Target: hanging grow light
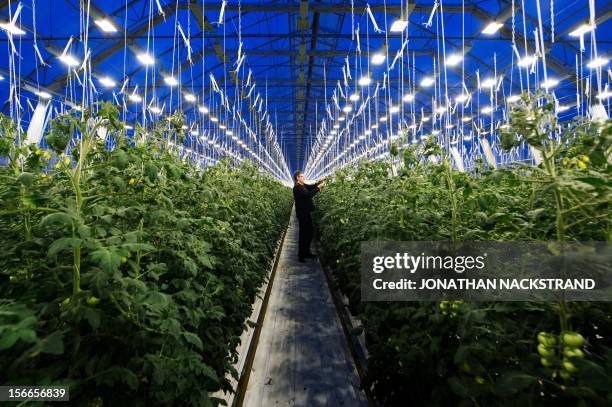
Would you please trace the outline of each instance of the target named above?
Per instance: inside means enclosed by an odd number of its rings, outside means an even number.
[[[190,93],[186,93],[184,96],[184,99],[188,102],[192,103],[196,101],[196,96]]]
[[[75,57],[69,54],[63,54],[58,57],[59,60],[63,63],[69,67],[75,67],[79,65],[80,63]]]
[[[468,100],[470,95],[468,94],[463,93],[459,95],[458,94],[455,98],[455,101],[458,103],[464,103]]]
[[[489,89],[493,88],[496,84],[497,83],[495,79],[493,78],[488,78],[484,80],[483,80],[480,85],[481,85],[481,88]]]
[[[502,23],[495,21],[493,21],[487,25],[482,31],[482,33],[488,35],[492,35],[496,33],[503,25]]]
[[[380,116],[379,122],[385,122],[387,121],[387,117],[386,116],[382,116],[381,118]]]
[[[371,78],[369,76],[365,75],[358,80],[359,87],[360,86],[364,87],[365,86],[369,86],[372,82]]]
[[[517,64],[520,67],[527,68],[533,65],[537,60],[537,56],[535,55],[529,55],[522,58],[520,58]]]
[[[408,93],[404,95],[402,99],[405,102],[412,102],[414,99],[414,95],[410,93]]]
[[[149,108],[149,111],[154,114],[160,114],[162,112],[161,108],[160,108],[156,106],[153,106]]]
[[[483,114],[489,114],[493,112],[493,108],[491,106],[487,106],[483,108],[482,107],[481,112]]]
[[[138,94],[134,93],[130,95],[129,96],[129,100],[136,103],[142,101],[142,99]]]
[[[389,112],[392,114],[395,114],[399,112],[400,110],[399,106],[392,106],[389,108]]]
[[[518,95],[511,95],[505,100],[509,103],[515,103],[519,101],[520,100],[520,96]]]
[[[112,33],[117,32],[117,28],[115,26],[109,19],[105,18],[101,19],[95,19],[94,22],[101,30],[107,33]]]
[[[338,118],[338,121],[342,122],[346,120],[347,119],[343,116],[342,116]]]
[[[611,97],[612,97],[612,91],[604,91],[600,93],[596,96],[597,99],[602,100],[607,99]]]
[[[10,22],[4,22],[0,23],[0,29],[1,29],[13,35],[24,35],[26,32],[20,28],[15,25],[14,23],[9,21]]]
[[[428,87],[434,84],[435,82],[435,80],[431,77],[426,77],[421,80],[420,85],[424,87]]]
[[[371,59],[371,63],[374,65],[380,65],[384,63],[386,58],[385,54],[382,52],[378,52],[374,54],[373,54]]]
[[[198,110],[200,110],[198,111],[204,114],[208,114],[209,113],[209,109],[206,106],[202,105],[203,106],[199,106]]]
[[[541,87],[547,89],[547,90],[556,86],[559,84],[559,80],[551,78],[547,80],[543,82],[542,81]]]
[[[107,76],[99,79],[99,81],[104,87],[111,88],[115,86],[116,84],[116,82],[111,78]]]
[[[586,24],[586,23],[581,25],[574,30],[568,34],[572,37],[580,37],[589,32],[593,31],[596,27],[594,25]]]
[[[445,61],[445,65],[450,66],[455,66],[459,64],[463,59],[463,56],[460,54],[454,53],[456,54],[452,54],[446,57]]]
[[[218,118],[217,118],[213,116],[210,117],[211,122],[215,122],[214,123],[218,122]]]
[[[558,107],[557,105],[556,112],[559,113],[564,112],[570,109],[571,109],[572,106],[568,105],[559,105]]]
[[[352,106],[350,105],[346,105],[342,110],[343,112],[348,113],[352,111]]]
[[[472,119],[472,117],[470,116],[466,116],[461,119],[461,121],[466,123],[471,121]]]
[[[222,130],[225,130],[226,128],[226,126],[222,124],[220,126],[219,124],[219,128]]]
[[[178,84],[178,80],[173,76],[166,76],[165,78],[164,76],[164,81],[167,85],[172,86],[177,86]]]
[[[349,99],[352,101],[358,101],[360,99],[360,95],[358,93],[354,93],[350,95]]]
[[[597,57],[589,62],[587,65],[588,68],[593,69],[594,69],[605,66],[609,62],[608,59],[600,57]]]
[[[154,65],[155,61],[154,57],[149,54],[145,52],[144,52],[137,54],[137,58],[142,64],[147,66]]]
[[[392,32],[401,32],[405,30],[407,28],[408,24],[408,20],[407,19],[397,18],[392,24],[390,28],[391,33]]]
[[[50,99],[52,96],[51,94],[45,91],[38,91],[34,93],[40,98],[46,100]]]

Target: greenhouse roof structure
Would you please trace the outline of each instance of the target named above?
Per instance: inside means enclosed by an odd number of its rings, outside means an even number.
[[[39,97],[49,97],[57,104],[76,106],[107,99],[125,107],[125,122],[142,123],[153,115],[183,110],[191,127],[199,132],[218,131],[218,125],[236,123],[244,119],[259,138],[265,133],[276,138],[290,171],[303,168],[323,156],[328,136],[340,138],[344,125],[355,139],[340,141],[348,146],[335,151],[335,156],[375,129],[389,136],[401,128],[421,133],[449,132],[449,139],[502,124],[507,120],[508,104],[522,92],[542,88],[554,94],[558,112],[565,118],[592,113],[592,105],[608,102],[611,72],[608,62],[612,32],[612,2],[563,0],[511,0],[327,1],[307,1],[81,0],[4,0],[0,1],[1,39],[7,56],[0,61],[1,88],[4,114],[21,109],[20,119],[26,127]],[[220,121],[211,121],[214,112]]]

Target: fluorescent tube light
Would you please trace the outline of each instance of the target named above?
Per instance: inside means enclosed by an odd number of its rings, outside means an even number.
[[[115,26],[109,19],[105,18],[101,19],[95,19],[94,22],[101,30],[107,33],[112,33],[117,32],[117,28]]]
[[[402,99],[403,99],[404,102],[412,102],[414,99],[414,95],[410,93],[408,93],[404,95]]]
[[[363,86],[362,87],[370,85],[372,81],[370,77],[366,75],[367,76],[362,76],[358,81],[359,86]]]
[[[547,89],[552,88],[559,84],[559,80],[551,78],[543,82],[542,81],[541,87]]]
[[[482,33],[488,35],[492,35],[496,33],[503,25],[503,24],[496,21],[494,21],[485,26],[485,27],[482,31]]]
[[[511,95],[505,100],[509,103],[515,103],[519,101],[520,100],[520,96],[518,95]]]
[[[523,67],[526,68],[532,66],[537,60],[537,56],[535,55],[530,55],[520,58],[517,64],[519,67]]]
[[[164,76],[164,81],[167,85],[172,86],[177,86],[178,84],[178,80],[173,76],[166,76],[165,78]]]
[[[459,64],[463,59],[463,56],[460,54],[455,54],[452,54],[446,57],[445,64],[445,65],[450,66],[455,66]]]
[[[392,32],[401,32],[405,30],[408,25],[408,21],[400,18],[397,18],[392,24],[390,28],[391,33]]]
[[[111,78],[107,76],[99,79],[99,82],[105,87],[110,88],[115,86],[116,84],[116,82]]]
[[[608,61],[609,63],[608,59],[601,57],[597,57],[589,62],[587,65],[588,68],[593,69],[594,69],[607,65]]]
[[[152,65],[156,62],[155,61],[154,57],[149,54],[145,52],[144,52],[137,55],[137,59],[144,65]]]
[[[582,24],[574,30],[568,34],[572,37],[580,37],[584,35],[586,33],[594,30],[595,28],[596,27],[589,24]]]
[[[431,77],[426,77],[421,80],[420,85],[424,87],[428,87],[434,84],[435,82],[435,80]]]
[[[1,23],[0,24],[0,29],[4,30],[9,33],[15,35],[24,35],[26,32],[21,29],[22,28],[17,27],[14,23],[10,22],[3,22]]]
[[[78,66],[80,62],[73,56],[69,54],[65,54],[58,57],[58,59],[63,63],[69,67],[74,67]]]
[[[39,91],[35,93],[39,98],[47,100],[51,98],[52,96],[51,94],[45,91]]]

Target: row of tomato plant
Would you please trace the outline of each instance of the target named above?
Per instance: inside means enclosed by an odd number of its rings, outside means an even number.
[[[15,385],[68,385],[72,403],[83,405],[211,405],[219,402],[209,395],[218,390],[231,390],[227,374],[237,375],[232,367],[237,357],[235,349],[249,317],[254,299],[269,272],[277,243],[287,223],[292,201],[288,189],[248,164],[233,169],[227,162],[199,170],[170,149],[169,139],[183,141],[182,118],[178,114],[169,121],[127,138],[115,107],[105,103],[96,114],[62,115],[53,120],[45,137],[50,150],[42,150],[36,145],[20,146],[15,125],[7,117],[0,118],[0,154],[5,162],[0,171],[0,383]],[[110,151],[99,134],[102,128],[114,136],[114,148]]]
[[[469,173],[453,170],[451,159],[429,139],[423,146],[392,151],[403,164],[397,172],[384,161],[370,162],[338,172],[319,196],[317,221],[323,261],[330,267],[341,291],[348,297],[351,311],[362,320],[368,354],[367,385],[380,405],[610,405],[612,401],[612,304],[608,302],[480,302],[444,301],[440,302],[368,303],[360,302],[360,242],[371,240],[422,241],[437,240],[462,241],[492,240],[497,241],[609,241],[612,237],[612,215],[610,211],[612,132],[611,121],[593,123],[580,118],[570,123],[559,124],[546,97],[525,95],[512,112],[510,127],[501,136],[502,145],[509,149],[524,141],[541,153],[542,163],[532,166],[518,165],[493,171],[480,163]],[[425,158],[433,154],[443,158],[437,163],[427,163]]]

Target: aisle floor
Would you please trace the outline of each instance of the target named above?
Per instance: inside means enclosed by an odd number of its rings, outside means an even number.
[[[322,270],[318,259],[308,259],[306,264],[297,262],[298,236],[297,220],[293,211],[290,224],[281,252],[268,306],[243,405],[247,407],[272,406],[368,406],[363,392],[359,390],[359,378],[350,353]]]

